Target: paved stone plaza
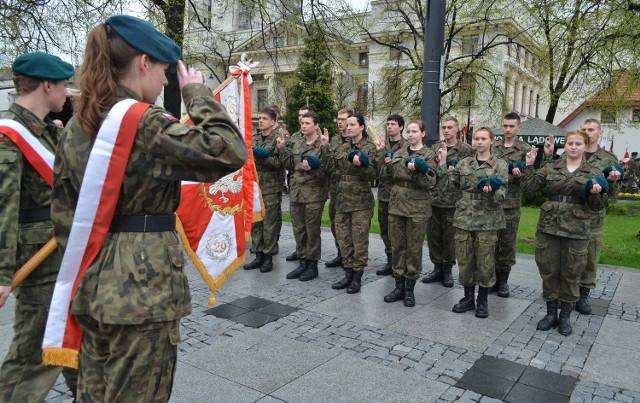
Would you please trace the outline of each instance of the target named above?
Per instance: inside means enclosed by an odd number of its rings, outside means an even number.
[[[238,269],[217,294],[218,306],[212,310],[207,304],[210,293],[194,268],[188,267],[193,301],[193,313],[182,320],[177,372],[172,402],[490,402],[494,401],[529,402],[640,402],[640,345],[637,341],[640,333],[640,270],[602,265],[598,275],[598,285],[592,294],[593,316],[572,314],[573,334],[565,338],[553,330],[548,332],[536,331],[536,323],[544,316],[545,307],[541,297],[541,283],[532,255],[519,255],[510,279],[512,298],[503,299],[491,294],[489,298],[489,319],[476,319],[472,312],[456,315],[450,309],[463,295],[460,284],[448,289],[439,285],[418,283],[416,287],[416,308],[405,308],[401,302],[383,303],[383,296],[393,289],[394,279],[374,274],[385,263],[384,247],[379,236],[371,234],[369,266],[363,278],[362,292],[353,296],[329,286],[343,276],[342,269],[327,269],[321,261],[320,278],[309,282],[285,279],[285,274],[298,265],[283,258],[295,249],[291,227],[285,223],[280,240],[280,250],[271,273]],[[0,310],[0,355],[4,356],[11,338],[14,300],[12,296],[8,306]],[[323,260],[334,258],[335,250],[331,233],[323,228]],[[71,401],[61,378],[46,402]],[[430,262],[423,270],[431,270]],[[425,244],[425,263],[428,258]]]

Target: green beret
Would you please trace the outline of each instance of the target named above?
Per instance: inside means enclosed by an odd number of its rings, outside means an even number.
[[[68,79],[74,75],[74,67],[69,63],[65,62],[56,56],[41,52],[34,52],[24,54],[15,59],[12,65],[12,70],[14,75],[21,75],[42,80],[50,80],[55,81]]]
[[[176,63],[180,58],[181,51],[178,45],[170,38],[157,30],[150,22],[132,16],[120,15],[110,17],[106,22],[106,25],[117,32],[123,39],[128,44],[135,49],[148,55],[155,60],[171,64]]]

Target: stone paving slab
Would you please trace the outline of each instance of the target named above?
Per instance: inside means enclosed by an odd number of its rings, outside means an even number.
[[[311,403],[316,402],[434,402],[448,388],[447,384],[429,380],[389,367],[381,367],[374,363],[344,356],[338,356],[270,394],[287,402]]]
[[[523,312],[530,302],[513,298],[505,299],[490,295],[488,300],[490,314],[488,319],[475,318],[473,311],[460,314],[453,313],[451,309],[463,296],[463,290],[455,289],[446,293],[422,309],[416,310],[410,315],[394,324],[390,329],[400,333],[411,335],[442,343],[461,347],[481,353],[485,351],[494,340],[504,332],[511,323]]]
[[[264,332],[255,331],[236,336],[212,346],[207,347],[181,357],[180,361],[190,364],[194,367],[259,391],[268,394],[310,371],[334,357],[336,353]]]
[[[210,371],[201,369],[188,364],[184,361],[180,361],[177,366],[173,389],[170,402],[236,402],[240,403],[245,402],[254,402],[265,396],[265,394],[254,389],[247,387],[214,374]]]
[[[633,304],[637,305],[640,301],[640,294],[638,290],[640,290],[640,276],[630,273],[623,273],[622,278],[619,285],[616,290],[615,295],[615,300],[621,303]]]

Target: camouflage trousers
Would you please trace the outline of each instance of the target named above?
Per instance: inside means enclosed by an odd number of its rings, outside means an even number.
[[[296,246],[296,253],[299,258],[304,258],[310,260],[319,260],[321,255],[321,221],[325,202],[300,203],[290,202],[290,212]]]
[[[385,248],[385,253],[387,254],[392,253],[392,243],[390,237],[390,233],[389,222],[390,222],[388,210],[389,210],[389,202],[378,200],[378,219],[380,231],[380,235],[383,241]]]
[[[336,199],[336,195],[335,194],[330,196],[329,205],[328,211],[331,224],[331,231],[334,238],[335,246],[337,250],[339,255],[341,256],[339,244],[337,238],[336,230],[335,228],[335,224],[336,206],[334,200]]]
[[[559,300],[565,302],[575,302],[579,300],[579,290],[580,276],[586,264],[589,239],[572,239],[548,234],[537,231],[536,236],[536,245],[535,260],[542,278],[543,296],[545,301]]]
[[[69,389],[75,392],[77,385],[77,370],[55,366],[46,366],[42,364],[42,345],[45,327],[54,286],[53,282],[49,283],[18,287],[15,292],[17,299],[15,308],[14,335],[7,354],[0,370],[0,402],[42,402],[54,385],[62,371]]]
[[[100,323],[89,316],[83,315],[76,318],[84,331],[79,362],[78,402],[168,402],[171,394],[176,367],[177,353],[177,346],[180,340],[179,329],[179,321],[161,322],[138,325],[116,325]]]
[[[356,271],[362,271],[367,266],[368,260],[369,233],[373,211],[370,209],[350,212],[336,212],[336,231],[344,267],[353,269]]]
[[[456,263],[455,244],[454,236],[455,232],[455,228],[453,225],[453,219],[455,212],[455,208],[445,208],[432,206],[432,213],[427,222],[427,238],[431,263],[438,264],[444,264],[448,263],[452,265]]]
[[[585,287],[590,289],[594,289],[596,285],[598,263],[603,244],[602,238],[603,232],[603,227],[599,226],[595,228],[592,225],[590,232],[588,249],[587,254],[587,261],[584,269],[582,272],[580,280],[580,287]]]
[[[459,280],[462,285],[469,287],[477,285],[485,288],[489,288],[495,285],[496,279],[494,267],[495,247],[497,240],[497,231],[468,231],[456,228],[455,239],[455,245],[456,253],[459,269]]]
[[[506,223],[506,227],[498,231],[498,239],[495,254],[495,269],[498,271],[503,271],[510,272],[512,266],[514,266],[516,262],[516,255],[515,248],[521,213],[520,208],[509,208],[503,210],[504,212]]]
[[[262,252],[266,254],[276,254],[278,250],[278,240],[282,225],[282,211],[281,209],[282,193],[263,194],[262,197],[266,212],[265,216],[263,220],[252,225],[251,235],[252,239],[252,249],[254,253],[258,252]]]
[[[392,249],[392,265],[394,277],[400,278],[403,277],[410,280],[417,280],[422,272],[422,252],[424,236],[427,226],[427,218],[415,218],[389,215],[389,234],[391,239]]]

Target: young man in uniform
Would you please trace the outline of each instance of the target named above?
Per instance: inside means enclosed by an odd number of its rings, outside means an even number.
[[[586,119],[581,126],[581,130],[587,133],[591,142],[587,147],[585,154],[585,158],[588,164],[601,170],[609,183],[609,189],[608,193],[610,198],[617,195],[619,188],[619,182],[622,178],[623,171],[619,164],[617,157],[613,154],[601,149],[598,145],[603,132],[599,121],[595,119]],[[596,282],[598,261],[602,246],[602,236],[606,215],[606,208],[596,212],[591,212],[590,232],[586,266],[582,273],[580,280],[580,298],[576,305],[576,310],[583,314],[591,314],[591,307],[588,301],[590,290],[595,288]]]
[[[428,218],[427,233],[430,260],[434,265],[434,270],[421,279],[423,283],[441,282],[444,287],[453,287],[452,266],[456,263],[453,219],[456,208],[456,202],[461,198],[461,191],[453,188],[445,189],[438,191],[435,187],[432,191],[432,215]],[[432,146],[432,150],[437,154],[442,143],[447,147],[447,158],[446,165],[448,171],[453,171],[458,162],[474,153],[473,148],[459,139],[459,124],[456,118],[449,116],[442,120],[441,128],[444,139]]]
[[[385,142],[384,147],[378,151],[379,165],[378,169],[379,173],[378,200],[378,218],[380,229],[380,234],[384,244],[387,261],[384,267],[376,271],[376,275],[391,275],[393,271],[392,268],[392,250],[391,241],[389,235],[389,203],[391,196],[391,192],[394,182],[391,170],[383,169],[386,163],[392,159],[395,153],[407,146],[406,140],[402,136],[405,124],[404,118],[398,114],[393,114],[387,117]]]
[[[300,130],[291,134],[287,139],[287,145],[289,145],[303,137],[303,135]],[[303,105],[298,111],[298,121],[301,126],[302,118],[307,112],[311,111],[311,109]],[[295,250],[294,252],[286,256],[285,261],[295,261],[299,259]],[[287,189],[289,189],[290,183],[291,171],[286,170],[286,177]]]
[[[15,60],[12,67],[17,97],[0,123],[0,216],[0,308],[4,305],[11,291],[13,274],[48,241],[53,237],[50,209],[53,174],[50,166],[47,173],[36,169],[32,163],[49,159],[52,166],[54,152],[60,137],[60,130],[53,121],[46,117],[50,112],[60,112],[66,100],[66,86],[70,77],[74,74],[73,66],[57,57],[41,52],[23,54]],[[13,340],[0,370],[0,402],[19,401],[30,402],[43,401],[62,371],[73,394],[76,390],[77,374],[75,370],[42,364],[42,343],[47,317],[56,279],[60,268],[61,258],[59,251],[55,249],[15,290],[16,302]],[[31,148],[17,145],[29,142]]]
[[[276,112],[268,108],[260,110],[259,125],[259,132],[253,136],[252,140],[254,157],[261,192],[266,212],[265,217],[262,221],[253,224],[251,233],[253,250],[257,257],[251,262],[243,266],[246,271],[259,268],[261,272],[269,272],[273,269],[272,256],[277,252],[279,234],[282,223],[281,213],[282,192],[284,184],[284,168],[282,162],[274,152],[276,148],[276,142],[279,134],[273,130],[277,123],[276,118]]]
[[[329,193],[330,191],[329,210],[329,216],[331,224],[331,231],[334,238],[336,248],[338,252],[335,258],[325,263],[326,267],[331,268],[342,267],[342,257],[336,236],[335,223],[336,206],[335,202],[337,195],[338,182],[340,178],[339,175],[332,175],[330,180]],[[349,141],[349,139],[346,135],[346,121],[349,116],[353,114],[353,110],[345,108],[338,111],[337,119],[336,119],[339,132],[338,134],[333,136],[330,141],[330,148],[332,152],[343,144]]]
[[[516,138],[522,127],[520,116],[516,112],[511,112],[504,116],[502,125],[503,139],[495,142],[493,149],[493,155],[506,161],[508,165],[509,174],[507,194],[503,207],[507,227],[499,231],[495,257],[496,283],[492,290],[497,292],[498,296],[505,298],[510,296],[508,281],[511,269],[516,261],[515,248],[521,212],[521,190],[520,180],[524,173],[526,154],[532,149],[529,145]]]

